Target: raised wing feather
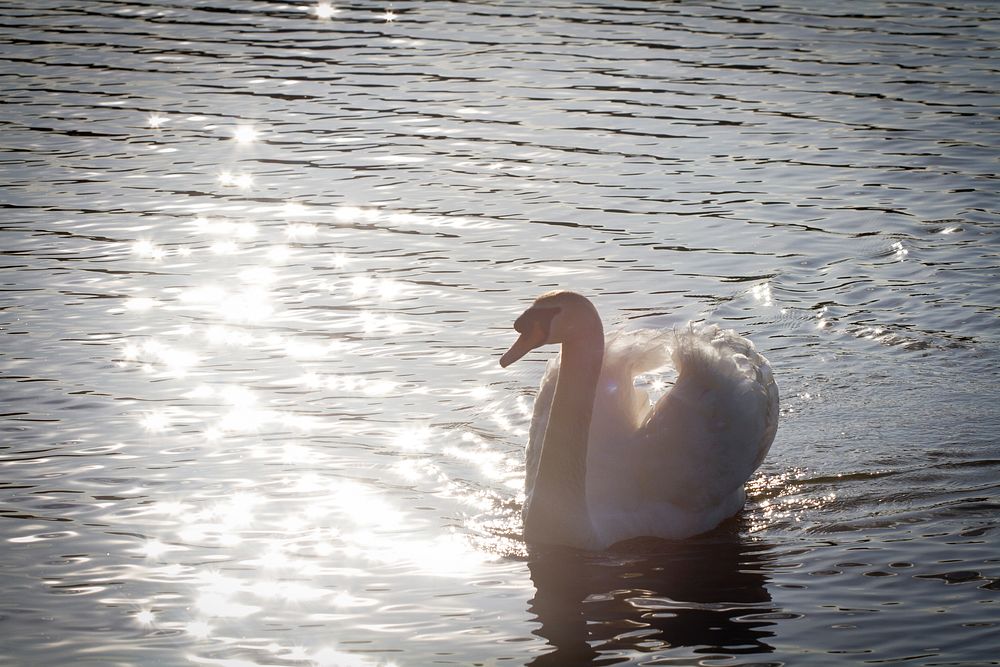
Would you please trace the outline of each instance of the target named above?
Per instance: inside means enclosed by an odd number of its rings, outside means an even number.
[[[640,470],[643,490],[680,507],[696,509],[717,505],[740,490],[767,453],[775,434],[778,414],[778,392],[767,361],[750,342],[731,331],[722,331],[713,326],[696,329],[691,327],[676,333],[672,345],[672,357],[679,374],[673,388],[660,399],[638,431],[636,458],[646,462]]]

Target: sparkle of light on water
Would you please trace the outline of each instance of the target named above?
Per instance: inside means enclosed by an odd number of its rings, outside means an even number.
[[[832,661],[975,665],[997,659],[998,524],[997,152],[998,8],[994,3],[769,3],[479,3],[90,2],[6,3],[0,12],[3,154],[0,475],[0,662],[28,665],[347,665],[828,664]],[[525,444],[543,353],[508,371],[496,366],[516,316],[534,295],[559,286],[591,294],[610,326],[672,326],[708,319],[747,334],[771,360],[782,392],[781,428],[740,517],[705,537],[590,554],[526,547],[520,536]],[[638,378],[654,397],[669,389],[673,378],[668,372]]]

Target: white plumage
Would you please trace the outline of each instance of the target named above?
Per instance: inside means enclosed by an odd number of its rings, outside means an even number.
[[[714,326],[688,327],[675,331],[642,330],[612,333],[604,342],[584,325],[597,313],[571,316],[572,324],[559,320],[570,310],[587,310],[578,294],[562,292],[543,295],[532,307],[548,313],[544,342],[564,342],[563,352],[548,364],[536,398],[526,454],[525,537],[586,548],[605,548],[622,540],[643,536],[677,539],[705,532],[739,511],[745,501],[745,484],[764,458],[777,431],[779,395],[768,362],[747,339]],[[604,347],[599,373],[578,372],[557,391],[562,364],[578,362],[580,343],[567,355],[566,342],[575,336]],[[678,374],[672,387],[652,405],[644,390],[635,387],[635,376],[672,365]],[[585,410],[553,411],[554,401],[578,399],[578,405],[589,405],[589,396],[572,396],[586,391],[585,383],[594,384],[593,406],[588,425],[570,423],[586,417]],[[542,455],[550,456],[546,472],[540,475]],[[584,480],[571,472],[585,464]],[[563,415],[560,423],[551,419],[555,413]],[[558,514],[585,514],[561,519]],[[573,498],[585,498],[584,506]]]

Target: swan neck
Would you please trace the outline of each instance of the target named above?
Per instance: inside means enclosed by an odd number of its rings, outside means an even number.
[[[598,319],[596,330],[586,335],[563,343],[559,373],[547,428],[545,432],[534,489],[525,511],[525,539],[587,547],[595,540],[586,499],[586,482],[588,438],[604,350],[603,332]]]

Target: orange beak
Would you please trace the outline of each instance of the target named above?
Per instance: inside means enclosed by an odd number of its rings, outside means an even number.
[[[530,351],[546,343],[547,333],[539,323],[535,322],[530,325],[528,330],[521,333],[519,337],[510,348],[500,359],[499,364],[504,368],[517,361]]]

